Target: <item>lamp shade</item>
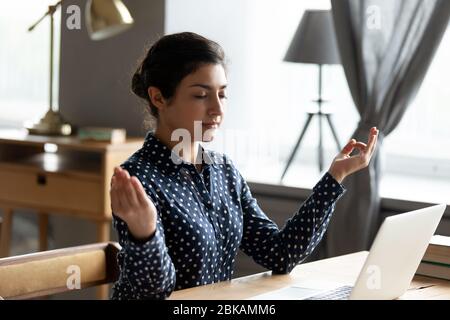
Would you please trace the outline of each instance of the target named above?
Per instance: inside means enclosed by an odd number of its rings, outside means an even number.
[[[119,0],[88,0],[86,7],[86,24],[89,35],[92,40],[100,40],[108,38],[125,31],[133,25],[134,21],[130,13],[124,4]]]
[[[306,10],[301,20],[283,61],[304,63],[323,64],[340,64],[340,59],[335,36],[335,32],[333,24],[333,18],[330,10]]]

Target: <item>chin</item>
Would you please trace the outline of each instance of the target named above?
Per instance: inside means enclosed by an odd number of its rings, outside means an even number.
[[[216,130],[208,130],[204,132],[203,135],[202,141],[205,142],[209,142],[213,141],[216,135]]]

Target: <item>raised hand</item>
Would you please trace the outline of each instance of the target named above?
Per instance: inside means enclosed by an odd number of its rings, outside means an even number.
[[[367,167],[375,150],[379,131],[376,127],[372,127],[369,134],[368,143],[359,142],[352,138],[335,158],[329,169],[329,173],[340,183],[345,179],[345,177],[363,168]],[[358,154],[350,156],[351,152],[355,149],[359,150]]]
[[[153,235],[156,229],[157,213],[155,206],[151,200],[147,195],[140,181],[135,176],[131,177],[127,171],[117,166],[114,170],[114,174],[111,180],[111,187],[110,192],[112,211],[127,224],[129,230],[134,238],[138,240],[143,240],[148,238]]]

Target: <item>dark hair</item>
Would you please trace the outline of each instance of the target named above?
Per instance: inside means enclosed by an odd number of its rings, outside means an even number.
[[[219,44],[195,33],[189,32],[184,32],[164,36],[155,42],[150,48],[134,74],[132,78],[132,91],[138,96],[146,100],[150,109],[151,116],[158,117],[158,110],[152,103],[148,93],[148,88],[151,86],[157,87],[161,92],[164,98],[170,100],[173,96],[177,87],[184,77],[195,71],[203,64],[221,64],[225,69],[226,67],[224,51]]]

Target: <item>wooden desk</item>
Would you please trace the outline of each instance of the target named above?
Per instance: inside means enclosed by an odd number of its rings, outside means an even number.
[[[230,281],[223,282],[181,290],[174,291],[169,298],[172,300],[196,299],[207,300],[236,300],[245,299],[294,284],[300,284],[306,281],[310,282],[316,280],[321,282],[330,281],[334,283],[338,282],[344,285],[354,284],[368,254],[366,251],[361,252],[304,264],[297,266],[290,274],[284,275],[271,275],[270,271],[244,277],[234,279]],[[399,299],[450,299],[450,281],[420,276],[415,276],[411,284],[410,289]]]
[[[13,219],[13,210],[19,208],[26,208],[35,209],[39,215],[39,247],[41,251],[47,250],[47,235],[48,213],[61,214],[89,220],[97,224],[97,242],[106,242],[110,240],[111,209],[109,195],[110,180],[113,173],[113,168],[121,163],[142,146],[143,138],[130,138],[124,143],[113,144],[105,142],[81,141],[75,137],[56,137],[27,135],[26,132],[8,131],[0,131],[0,207],[3,211],[3,222],[0,241],[0,257],[9,256],[12,223]],[[53,153],[44,152],[44,147],[47,143],[57,145],[57,151]]]

